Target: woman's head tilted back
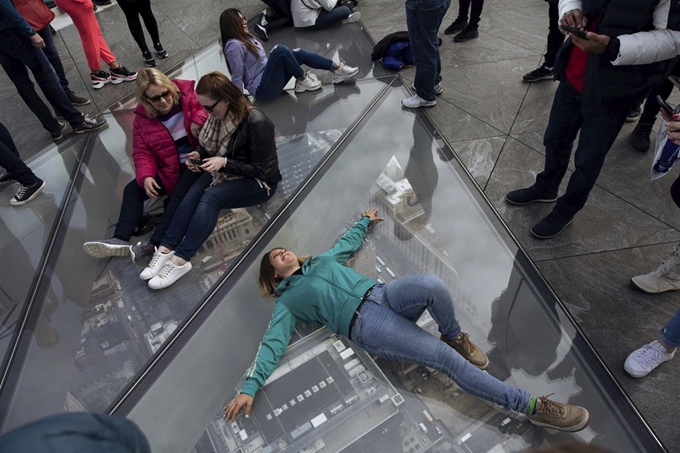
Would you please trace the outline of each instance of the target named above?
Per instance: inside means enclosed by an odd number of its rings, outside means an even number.
[[[251,107],[247,100],[240,91],[225,75],[218,71],[214,71],[201,77],[196,87],[196,91],[199,101],[209,113],[221,119],[225,119],[226,112],[231,112],[234,117],[234,123],[239,124],[246,116]]]
[[[302,265],[309,256],[298,257],[291,251],[281,247],[277,247],[266,253],[262,258],[258,283],[263,296],[272,296],[276,295],[276,289],[281,280],[290,275]]]
[[[219,19],[219,23],[222,49],[224,51],[227,41],[234,39],[240,41],[254,55],[259,59],[259,50],[252,40],[259,41],[248,31],[247,22],[241,12],[237,9],[233,8],[229,8],[222,12]],[[229,65],[227,60],[227,67]]]
[[[173,106],[179,102],[181,94],[177,86],[162,72],[154,68],[146,68],[138,71],[136,80],[135,95],[137,100],[145,109],[149,116],[154,117],[160,114],[167,113]]]

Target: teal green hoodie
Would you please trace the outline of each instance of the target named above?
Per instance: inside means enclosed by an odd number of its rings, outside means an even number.
[[[349,338],[349,324],[364,295],[376,282],[360,274],[353,269],[344,265],[352,253],[359,249],[364,239],[371,221],[368,217],[362,217],[331,249],[317,257],[308,259],[301,265],[302,275],[292,275],[282,280],[275,291],[279,296],[269,326],[259,347],[255,360],[247,372],[246,380],[240,392],[254,397],[275,369],[280,359],[286,350],[292,333],[298,323],[316,323],[324,325],[333,332]]]

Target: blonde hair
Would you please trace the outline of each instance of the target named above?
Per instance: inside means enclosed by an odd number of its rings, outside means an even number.
[[[276,289],[279,284],[283,279],[275,277],[276,270],[270,261],[270,255],[272,251],[284,248],[282,247],[275,247],[269,251],[262,257],[258,282],[262,296],[277,296]],[[309,254],[304,256],[298,257],[298,263],[301,267],[306,260],[310,258]]]
[[[145,68],[138,71],[136,80],[135,95],[137,100],[144,108],[149,116],[156,117],[159,113],[158,111],[150,101],[146,95],[146,91],[150,85],[154,85],[170,90],[173,106],[180,102],[181,94],[179,89],[164,73],[157,69],[153,68]]]

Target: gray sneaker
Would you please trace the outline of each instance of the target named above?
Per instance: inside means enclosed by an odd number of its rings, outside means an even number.
[[[142,242],[138,242],[136,245],[130,246],[130,255],[133,263],[137,262],[144,258],[144,257],[153,255],[157,248],[149,241],[144,241]]]
[[[680,289],[680,247],[665,261],[656,269],[650,273],[632,277],[633,284],[643,291],[649,293],[659,293],[667,291],[676,290]]]
[[[84,243],[83,246],[84,251],[90,255],[97,258],[114,257],[114,256],[123,257],[130,255],[130,245],[128,242],[115,238],[111,239],[105,239],[97,241],[92,241]]]

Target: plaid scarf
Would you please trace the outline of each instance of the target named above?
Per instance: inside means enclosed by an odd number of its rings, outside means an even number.
[[[225,120],[219,119],[212,115],[209,116],[199,135],[199,143],[210,156],[214,156],[227,157],[228,145],[231,137],[237,126],[233,120],[233,116],[230,112]],[[227,180],[243,178],[242,176],[234,175],[218,171],[212,173],[213,179],[210,188]]]

